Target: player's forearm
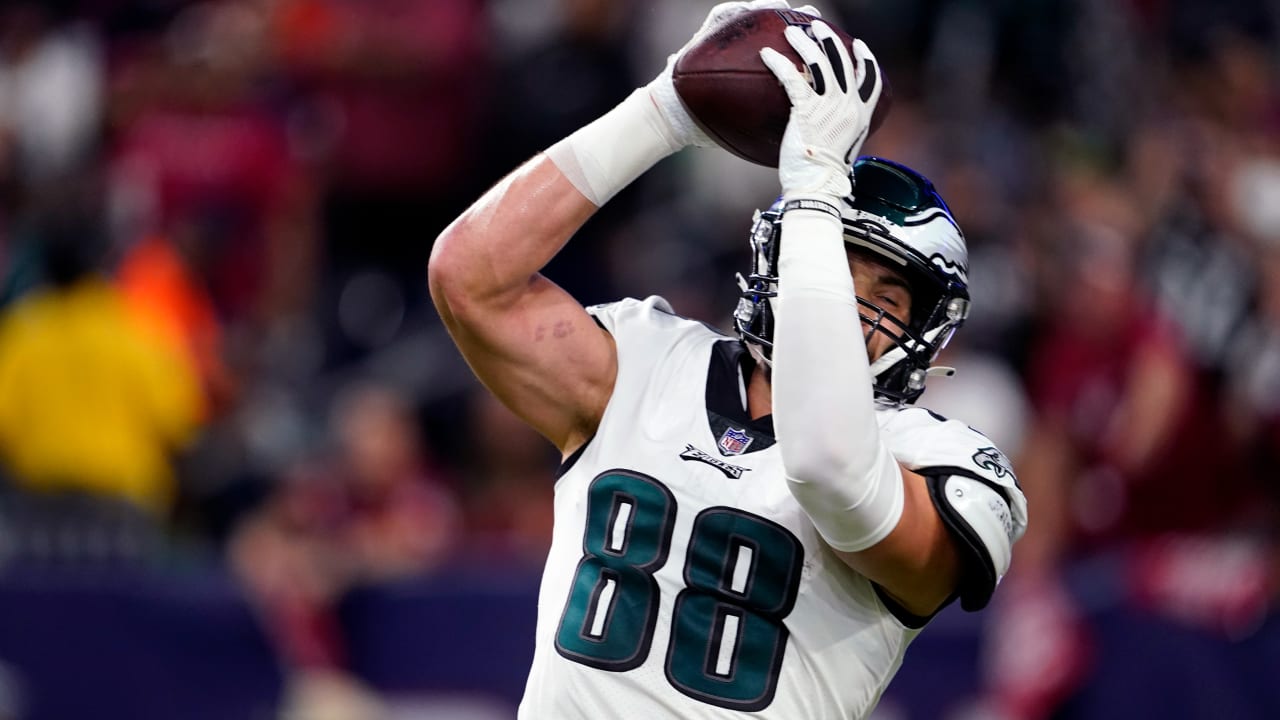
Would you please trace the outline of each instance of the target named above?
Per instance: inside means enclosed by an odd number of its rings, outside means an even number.
[[[900,467],[881,440],[875,416],[870,369],[852,279],[849,273],[839,220],[814,211],[790,211],[784,217],[779,263],[779,301],[776,316],[773,379],[774,420],[789,488],[829,544],[842,551],[860,551],[884,538],[896,525],[904,507]]]

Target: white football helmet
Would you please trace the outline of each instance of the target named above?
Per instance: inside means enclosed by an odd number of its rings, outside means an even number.
[[[928,179],[901,164],[875,157],[861,157],[852,166],[853,191],[841,207],[845,242],[876,255],[905,277],[912,293],[912,312],[908,323],[902,324],[882,308],[859,297],[860,314],[869,331],[886,333],[896,345],[870,365],[878,401],[896,405],[914,402],[923,391],[928,374],[951,374],[951,368],[932,368],[932,362],[969,314],[967,251],[964,237],[946,204]],[[771,357],[773,322],[772,300],[778,293],[777,261],[781,229],[781,202],[777,202],[765,212],[758,213],[749,239],[753,253],[751,274],[745,280],[739,275],[741,294],[734,316],[736,331],[766,363]]]

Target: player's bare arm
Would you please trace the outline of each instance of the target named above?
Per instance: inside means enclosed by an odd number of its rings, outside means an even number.
[[[445,324],[476,376],[503,402],[562,451],[569,454],[590,437],[608,401],[617,368],[612,338],[600,328],[575,299],[538,272],[598,208],[575,188],[545,155],[539,155],[498,183],[449,226],[435,242],[429,266],[430,293]]]
[[[445,230],[433,250],[429,272],[432,296],[458,346],[478,377],[511,409],[568,455],[593,435],[610,397],[616,376],[616,350],[611,339],[573,298],[538,273],[595,210],[661,159],[685,147],[714,144],[691,120],[675,93],[671,71],[682,50],[670,56],[666,68],[648,85],[638,89],[609,113],[567,137],[499,183]],[[693,45],[728,18],[755,6],[786,5],[772,0],[718,4],[685,48]]]

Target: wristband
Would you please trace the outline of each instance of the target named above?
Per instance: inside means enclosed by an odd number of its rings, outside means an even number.
[[[576,188],[598,208],[660,160],[682,148],[671,135],[666,123],[646,88],[639,88],[609,112],[560,141],[547,150],[546,154]]]
[[[783,207],[783,213],[793,210],[813,210],[825,213],[833,216],[838,219],[842,218],[838,208],[834,205],[825,201],[809,198],[800,198],[786,201]]]

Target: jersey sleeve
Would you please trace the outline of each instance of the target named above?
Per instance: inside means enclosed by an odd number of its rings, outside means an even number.
[[[1028,520],[1026,500],[1008,458],[983,434],[959,421],[946,419],[920,407],[899,412],[886,426],[891,450],[903,465],[925,477],[936,509],[955,540],[962,559],[963,569],[958,591],[963,609],[972,611],[985,607],[1010,565],[1013,545],[1025,532]]]
[[[643,335],[648,327],[656,332],[661,324],[655,321],[659,314],[668,316],[673,320],[679,319],[668,302],[664,298],[654,295],[644,299],[628,298],[608,303],[586,307],[587,312],[607,331],[619,340],[639,334]]]
[[[617,346],[620,372],[630,375],[630,370],[643,366],[652,368],[691,348],[692,344],[705,337],[721,335],[717,331],[702,323],[676,314],[665,298],[655,295],[642,299],[628,298],[609,303],[586,307],[587,311],[597,323],[612,335]]]

